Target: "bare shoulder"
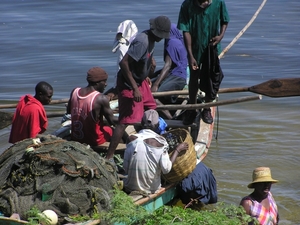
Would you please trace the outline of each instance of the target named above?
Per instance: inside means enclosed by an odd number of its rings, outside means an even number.
[[[241,200],[240,204],[245,210],[248,215],[250,212],[250,208],[252,204],[252,202],[249,198],[245,197]]]
[[[97,96],[96,101],[99,105],[108,106],[109,106],[109,98],[105,95],[100,93],[100,94]]]

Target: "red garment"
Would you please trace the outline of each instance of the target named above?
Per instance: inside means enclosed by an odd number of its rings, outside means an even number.
[[[16,111],[13,117],[11,131],[9,141],[11,143],[15,143],[24,139],[29,138],[35,138],[38,134],[43,133],[46,129],[48,125],[48,121],[46,113],[44,107],[41,102],[37,100],[37,99],[30,95],[24,95],[20,100],[17,106]]]
[[[77,141],[81,143],[85,143],[94,146],[102,144],[107,141],[109,141],[111,137],[113,132],[112,128],[108,126],[104,126],[102,121],[99,121],[97,118],[95,119],[92,112],[93,108],[94,99],[101,94],[97,91],[95,91],[86,96],[80,96],[79,93],[80,88],[76,88],[73,92],[71,100],[71,112],[72,130],[71,132],[72,140]]]
[[[133,94],[133,90],[128,88],[122,81],[118,76],[117,81],[117,86],[119,94],[118,93],[119,113],[119,122],[122,124],[132,124],[141,122],[145,110],[152,109],[156,109],[156,103],[151,91],[149,84],[146,79],[144,80],[138,88],[143,97],[141,102],[138,102],[134,101]]]

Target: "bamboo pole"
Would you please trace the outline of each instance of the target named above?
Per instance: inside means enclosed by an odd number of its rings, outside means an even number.
[[[224,55],[235,43],[244,33],[253,22],[256,18],[259,13],[267,1],[268,0],[263,0],[263,1],[258,9],[250,20],[246,25],[238,34],[224,50],[220,53],[219,58],[220,60]]]
[[[205,108],[223,105],[231,104],[249,101],[262,99],[262,95],[257,95],[255,96],[244,97],[233,99],[220,101],[208,103],[200,104],[188,104],[184,105],[180,104],[168,105],[161,105],[157,106],[157,111],[164,110],[177,110],[190,109],[188,110]],[[11,112],[6,112],[0,111],[0,120],[1,118],[0,125],[0,129],[2,129],[10,125],[12,121],[13,113]],[[66,111],[59,111],[55,112],[47,112],[47,117],[49,118],[56,117],[60,117],[64,115]]]
[[[50,102],[50,105],[55,104],[67,103],[69,99],[70,98],[63,98],[65,99],[53,100]],[[13,103],[15,104],[4,104],[0,105],[0,109],[16,108],[17,104],[18,103]]]

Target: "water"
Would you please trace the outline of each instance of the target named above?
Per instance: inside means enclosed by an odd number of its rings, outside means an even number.
[[[148,19],[160,15],[168,15],[172,22],[176,23],[181,1],[159,1],[143,2],[134,0],[127,4],[122,1],[83,1],[73,0],[51,1],[1,0],[0,5],[0,103],[16,102],[20,96],[26,93],[34,94],[34,85],[42,79],[54,86],[54,99],[67,98],[74,87],[86,85],[86,71],[92,66],[102,66],[109,74],[109,88],[113,83],[117,56],[111,52],[112,44],[118,24],[125,19],[133,19],[140,31],[148,29]],[[258,166],[269,166],[275,179],[281,182],[272,186],[272,192],[278,204],[282,224],[300,224],[299,157],[300,97],[276,98],[263,97],[260,101],[247,102],[219,107],[219,122],[215,129],[218,139],[213,140],[208,155],[203,162],[213,170],[218,183],[219,200],[238,205],[241,198],[251,192],[246,186],[251,180],[252,170]],[[285,1],[269,0],[253,23],[226,54],[221,63],[225,76],[222,87],[245,87],[255,85],[273,78],[299,77],[300,33],[299,18],[300,2],[296,0]],[[246,0],[242,1],[226,0],[231,20],[222,43],[223,48],[227,46],[252,17],[262,2],[258,0]],[[7,148],[9,127],[0,131],[1,150]],[[155,53],[158,68],[162,67],[162,43],[157,43]],[[220,95],[221,100],[253,95],[253,93],[234,93]],[[58,118],[50,120],[49,133],[58,127]]]

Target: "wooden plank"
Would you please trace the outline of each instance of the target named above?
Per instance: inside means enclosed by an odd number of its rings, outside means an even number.
[[[158,208],[166,204],[174,198],[177,194],[176,184],[170,184],[166,186],[161,188],[157,193],[151,194],[147,197],[145,197],[136,201],[135,200],[135,204],[140,205],[146,208],[146,210],[152,212]]]
[[[199,130],[198,135],[195,142],[195,149],[197,156],[197,163],[203,160],[206,156],[211,143],[213,132],[214,123],[210,124],[208,124],[202,121],[202,118],[200,121],[200,126]],[[215,121],[215,115],[216,107],[212,107],[211,110],[212,117],[213,117]]]
[[[167,122],[168,128],[185,128],[187,129],[191,127],[197,127],[197,125],[198,124],[194,123],[188,125],[184,125],[182,122],[182,120],[165,120],[166,124]]]

